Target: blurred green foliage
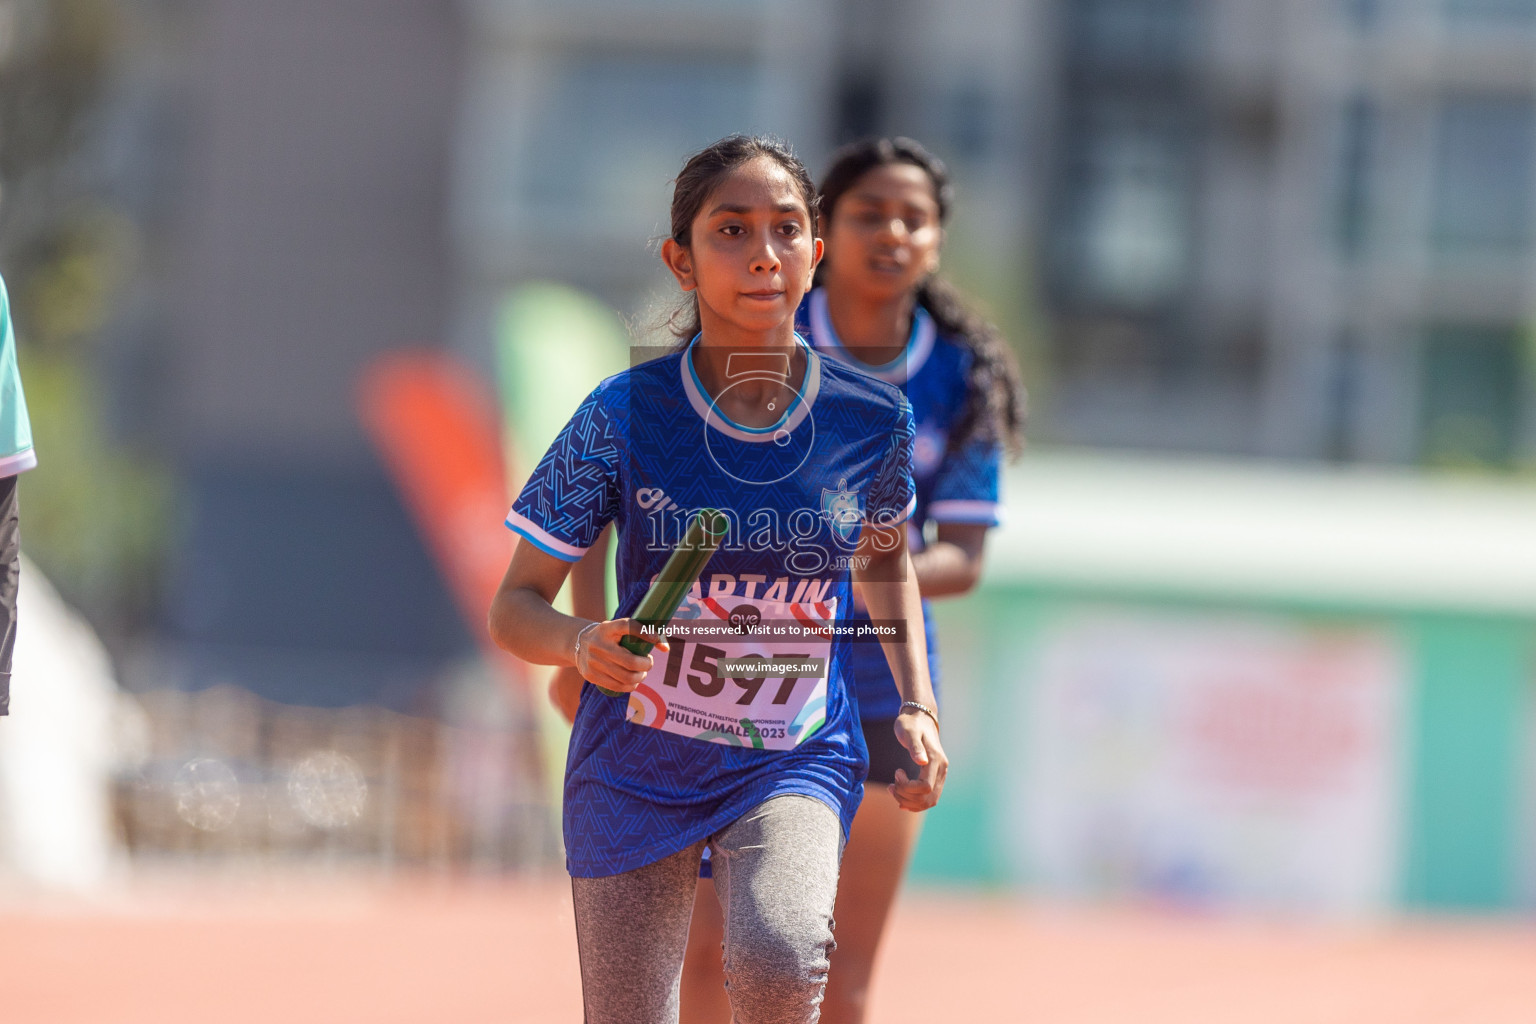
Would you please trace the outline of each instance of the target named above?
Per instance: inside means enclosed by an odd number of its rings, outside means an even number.
[[[23,546],[63,592],[101,625],[118,631],[140,624],[154,610],[173,507],[174,483],[165,466],[113,442],[102,428],[99,412],[103,405],[99,385],[81,360],[35,351],[23,358],[22,370],[40,465],[21,479]]]
[[[40,466],[21,479],[22,526],[25,548],[68,597],[109,630],[127,628],[153,610],[174,485],[164,466],[112,438],[102,415],[106,405],[99,340],[115,299],[131,278],[137,242],[131,221],[94,192],[86,167],[92,126],[110,70],[116,25],[110,0],[0,0],[0,266],[10,287],[21,369]]]

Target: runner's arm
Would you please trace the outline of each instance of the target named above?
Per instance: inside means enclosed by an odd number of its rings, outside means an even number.
[[[853,574],[869,610],[869,616],[875,623],[901,621],[906,623],[904,640],[882,639],[882,646],[902,701],[912,701],[933,709],[936,705],[928,670],[926,644],[917,579],[907,549],[905,524],[881,528],[867,523],[859,543],[858,555],[869,559]],[[949,763],[941,745],[936,721],[916,709],[903,709],[894,726],[898,738],[922,770],[918,779],[910,779],[898,768],[897,782],[889,788],[901,807],[917,812],[933,806],[939,800]]]
[[[532,544],[519,543],[492,603],[487,621],[492,639],[501,647],[531,663],[573,667],[577,634],[596,622],[598,627],[584,632],[580,669],[587,680],[615,691],[629,691],[639,684],[654,663],[651,655],[635,655],[618,644],[623,635],[638,635],[666,651],[666,639],[626,619],[591,620],[558,612],[551,604],[570,570],[571,563],[542,551]]]
[[[572,612],[576,617],[593,621],[607,618],[606,597],[606,574],[608,549],[613,530],[611,525],[604,529],[597,540],[570,570],[569,579]],[[573,722],[579,705],[583,678],[574,666],[558,668],[549,685],[549,699],[569,722]]]
[[[974,588],[981,576],[985,539],[990,524],[941,522],[937,524],[936,540],[932,544],[910,555],[922,596],[929,598],[964,594]]]

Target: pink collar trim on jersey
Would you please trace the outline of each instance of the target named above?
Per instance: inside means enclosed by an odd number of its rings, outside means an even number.
[[[811,293],[809,304],[810,336],[815,346],[855,369],[891,384],[902,386],[921,369],[934,348],[937,332],[930,314],[920,306],[915,307],[911,332],[905,351],[892,361],[880,366],[873,366],[860,360],[841,343],[832,325],[824,288],[817,288]]]
[[[701,334],[695,336],[684,351],[680,360],[680,372],[683,389],[694,409],[707,424],[721,433],[738,440],[754,443],[773,442],[780,434],[794,431],[807,417],[819,391],[820,381],[820,358],[814,347],[797,333],[794,339],[806,350],[807,362],[802,391],[797,392],[789,407],[775,424],[761,428],[749,427],[735,423],[721,412],[705,390],[694,369],[692,356],[694,347],[700,342]],[[764,371],[748,371],[739,376],[743,380],[764,376]]]

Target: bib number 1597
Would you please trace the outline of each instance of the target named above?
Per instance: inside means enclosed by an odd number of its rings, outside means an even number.
[[[730,636],[716,640],[687,639],[674,634],[643,682],[630,696],[628,719],[633,724],[657,728],[703,741],[773,750],[793,749],[824,725],[830,639],[824,635],[775,638],[756,635]],[[743,608],[755,620],[766,611],[775,617],[815,625],[835,621],[835,601],[808,607],[792,605]],[[704,600],[691,621],[729,623],[746,615],[736,613],[737,607],[751,604],[746,598],[725,598]],[[779,667],[779,673],[729,675],[722,662],[771,663]]]

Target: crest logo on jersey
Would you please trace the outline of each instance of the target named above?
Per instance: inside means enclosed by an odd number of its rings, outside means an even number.
[[[914,442],[914,453],[913,457],[914,467],[917,473],[925,476],[936,470],[941,462],[945,451],[946,433],[927,423],[918,426]]]
[[[860,520],[860,515],[856,492],[848,489],[846,478],[839,480],[838,489],[823,488],[821,494],[821,513],[841,540],[848,542]]]

